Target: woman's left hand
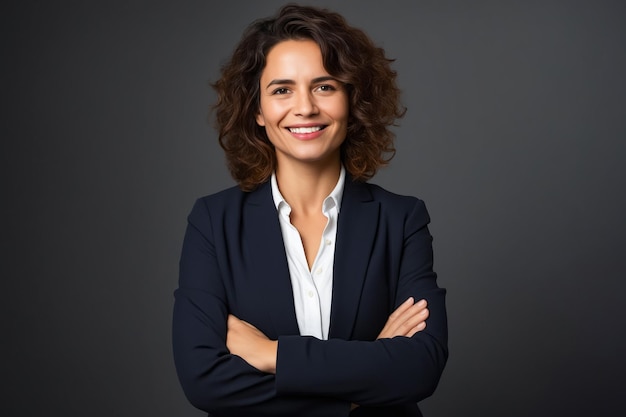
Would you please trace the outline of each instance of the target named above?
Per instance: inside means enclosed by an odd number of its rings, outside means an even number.
[[[391,314],[377,339],[387,338],[391,338],[399,336],[410,337],[426,328],[426,320],[429,316],[429,312],[426,299],[415,302],[413,297],[410,297]]]
[[[227,324],[228,329],[227,332],[226,344],[231,354],[239,356],[244,359],[247,363],[261,371],[269,373],[275,373],[276,369],[276,365],[278,342],[271,340],[254,326],[229,314]]]

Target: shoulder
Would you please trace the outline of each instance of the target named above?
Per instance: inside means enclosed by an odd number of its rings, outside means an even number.
[[[247,193],[243,191],[237,186],[235,186],[222,190],[218,192],[201,197],[196,201],[196,205],[201,204],[209,208],[217,209],[222,206],[227,206],[242,200],[246,197]]]
[[[385,189],[378,185],[370,183],[353,183],[350,187],[359,189],[358,193],[370,201],[378,204],[380,212],[380,220],[392,224],[397,224],[421,226],[430,223],[430,217],[423,200],[414,196],[398,194]]]
[[[379,202],[381,207],[384,210],[399,211],[407,211],[411,212],[417,208],[425,210],[425,202],[419,198],[414,196],[398,194],[388,190],[376,184],[368,183],[361,183],[361,186],[367,190],[373,200]]]
[[[398,194],[394,192],[388,190],[376,184],[368,183],[362,183],[363,186],[366,187],[372,196],[373,199],[383,202],[391,204],[397,204],[401,205],[408,204],[408,205],[415,204],[416,201],[421,201],[420,199],[414,196],[404,195]]]
[[[271,190],[267,182],[259,186],[256,190],[249,192],[241,190],[237,185],[215,193],[198,198],[195,203],[191,212],[190,217],[199,216],[209,216],[215,219],[223,219],[234,216],[239,215],[246,204],[263,204],[271,201]]]
[[[216,228],[224,227],[228,221],[229,216],[241,210],[236,209],[241,206],[241,202],[244,198],[244,192],[235,186],[212,194],[197,198],[192,208],[187,217],[188,224],[199,231],[206,236],[211,235]]]

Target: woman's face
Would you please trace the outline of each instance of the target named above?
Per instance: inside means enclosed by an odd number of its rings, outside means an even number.
[[[279,43],[272,48],[266,58],[266,65],[260,77],[260,108],[256,119],[258,124],[265,127],[269,139],[275,147],[278,165],[295,162],[310,163],[326,163],[340,160],[340,147],[346,136],[349,111],[348,96],[343,84],[331,76],[324,68],[320,48],[313,40],[287,40]]]

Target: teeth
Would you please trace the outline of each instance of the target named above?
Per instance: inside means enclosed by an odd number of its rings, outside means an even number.
[[[290,132],[298,134],[306,134],[316,132],[322,129],[321,126],[316,126],[314,127],[305,127],[289,128]]]

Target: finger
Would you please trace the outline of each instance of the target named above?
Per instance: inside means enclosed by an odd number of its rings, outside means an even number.
[[[425,323],[427,319],[429,316],[429,311],[427,308],[420,311],[416,314],[408,319],[407,320],[403,325],[404,328],[408,331],[421,324],[421,323]]]
[[[427,308],[419,309],[418,308],[414,309],[412,308],[404,314],[401,318],[401,320],[397,320],[393,327],[393,335],[397,335],[406,336],[418,325],[423,322],[427,319],[429,315],[429,311]]]
[[[417,333],[424,330],[426,327],[426,322],[424,321],[425,322],[421,322],[416,326],[405,336],[410,337],[411,337]]]
[[[414,304],[414,297],[409,297],[406,301],[399,306],[389,317],[384,327],[383,332],[391,337],[397,334],[403,324],[423,308],[424,303],[418,304]]]
[[[408,321],[410,321],[415,317],[419,317],[419,315],[423,313],[423,311],[427,310],[427,304],[425,300],[421,300],[421,301],[417,303],[410,306],[401,312],[396,316],[392,317],[390,316],[389,322],[392,328],[396,328],[399,326],[401,326]]]
[[[428,318],[429,313],[428,309],[424,309],[417,312],[413,315],[409,317],[399,325],[397,332],[402,335],[408,335],[412,330],[414,328],[424,321]]]
[[[424,299],[422,299],[420,300],[414,304],[416,308],[421,309],[426,308],[427,306],[427,301]]]
[[[409,317],[419,313],[423,309],[427,308],[427,301],[423,299],[413,304],[406,306],[404,304],[396,310],[397,314],[392,319],[398,319],[402,321]],[[413,299],[411,297],[409,300]]]
[[[422,299],[415,303],[413,297],[409,297],[406,301],[401,304],[389,317],[378,338],[389,338],[397,336],[406,336],[409,332],[413,331],[413,328],[426,319],[428,315],[427,308],[427,301]]]
[[[411,316],[406,318],[404,322],[400,323],[397,329],[394,334],[395,335],[410,337],[419,331],[423,330],[426,325],[426,321],[429,315],[429,309],[423,309],[418,311],[417,311]]]
[[[413,297],[410,297],[402,303],[395,311],[390,315],[390,319],[400,316],[405,312],[411,307],[414,305],[414,301]]]

